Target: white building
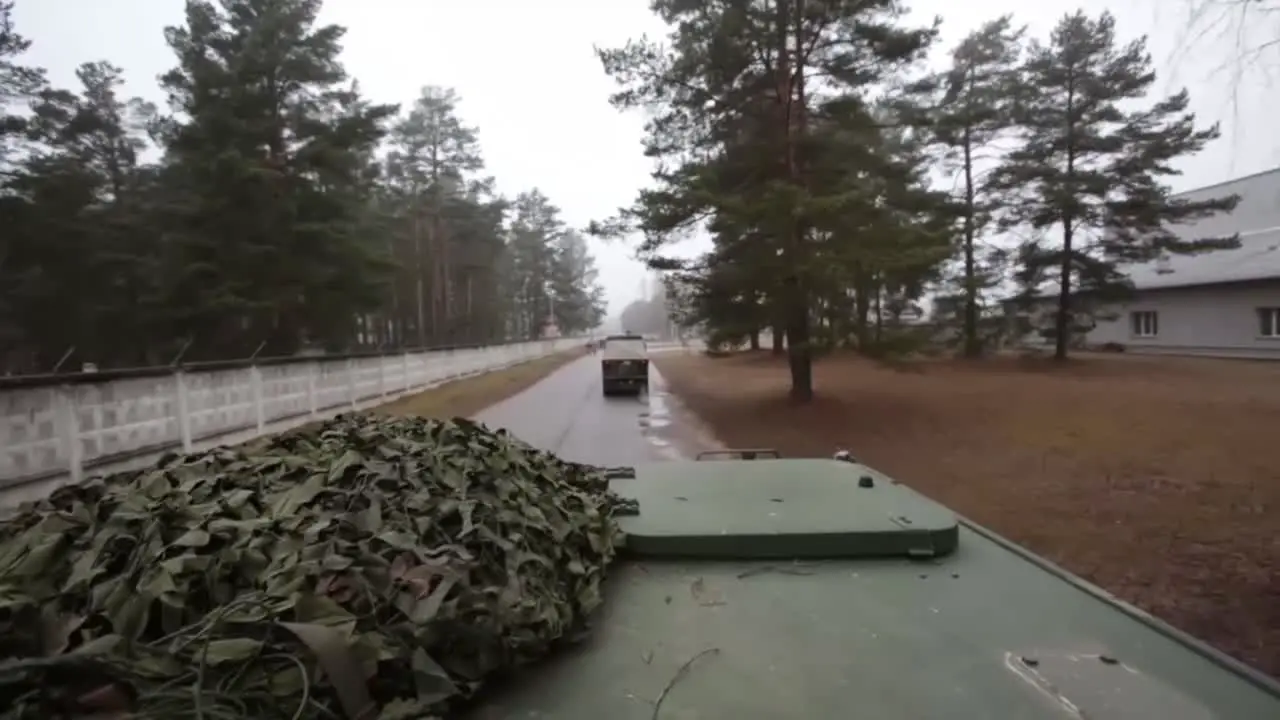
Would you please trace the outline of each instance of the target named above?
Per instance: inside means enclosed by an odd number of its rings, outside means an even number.
[[[1237,249],[1217,251],[1198,255],[1177,255],[1127,269],[1136,290],[1133,300],[1095,313],[1093,330],[1086,335],[1086,345],[1119,344],[1129,352],[1249,358],[1280,359],[1280,168],[1181,194],[1180,197],[1205,199],[1238,193],[1242,197],[1236,209],[1187,226],[1186,239],[1227,236],[1238,232],[1242,246]],[[1041,323],[1052,313],[1045,303]]]

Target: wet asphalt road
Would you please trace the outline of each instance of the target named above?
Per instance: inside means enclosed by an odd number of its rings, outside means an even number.
[[[639,397],[629,396],[604,397],[601,388],[600,355],[588,355],[561,368],[531,388],[481,412],[475,418],[494,428],[504,428],[523,440],[572,461],[601,465],[624,465],[666,460],[692,459],[698,452],[713,445],[695,426],[668,391],[654,364],[650,366],[650,392]]]

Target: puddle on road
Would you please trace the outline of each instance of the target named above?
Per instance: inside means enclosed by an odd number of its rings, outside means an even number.
[[[668,427],[671,425],[670,409],[667,401],[669,397],[665,390],[659,389],[658,391],[650,395],[649,400],[648,425],[651,428],[658,429]]]
[[[692,427],[684,428],[685,422],[676,423],[679,418],[679,401],[670,395],[660,377],[655,377],[646,399],[647,409],[639,413],[638,422],[642,435],[661,457],[672,460],[691,459],[700,448],[697,434]]]

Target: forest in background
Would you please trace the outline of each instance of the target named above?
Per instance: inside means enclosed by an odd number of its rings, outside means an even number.
[[[585,239],[563,222],[553,201],[534,188],[508,199],[499,195],[485,169],[477,132],[458,113],[459,96],[452,89],[428,86],[403,107],[372,103],[339,59],[344,28],[317,23],[322,0],[196,0],[187,2],[185,24],[164,30],[175,64],[160,80],[167,106],[121,96],[122,70],[106,59],[80,65],[77,88],[53,87],[43,69],[23,64],[30,43],[13,24],[13,0],[0,2],[0,375],[64,371],[90,364],[104,368],[326,352],[467,345],[539,337],[552,316],[561,334],[583,333],[599,325],[604,311],[603,292]]]

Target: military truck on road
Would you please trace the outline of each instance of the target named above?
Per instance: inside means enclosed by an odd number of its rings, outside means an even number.
[[[637,395],[648,390],[649,362],[646,343],[642,337],[633,334],[607,336],[604,340],[601,364],[602,372],[602,391],[605,396],[629,392]]]

